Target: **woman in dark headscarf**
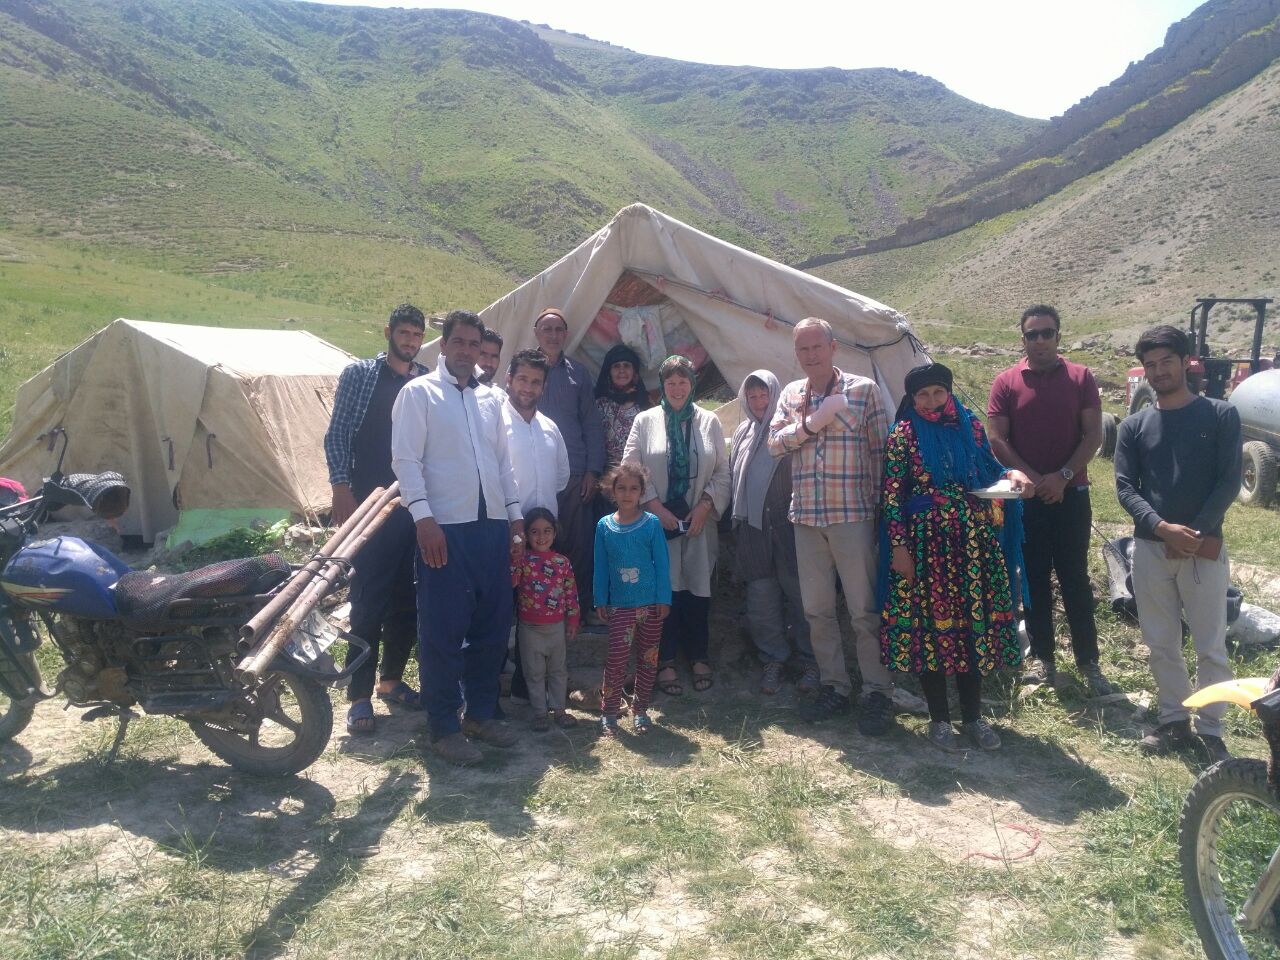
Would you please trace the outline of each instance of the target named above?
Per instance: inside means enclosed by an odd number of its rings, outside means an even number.
[[[626,443],[636,414],[650,406],[648,395],[641,378],[641,362],[637,353],[627,345],[620,343],[610,349],[604,357],[595,388],[596,404],[605,428],[606,461],[605,472],[621,462]],[[612,505],[607,508],[612,513]]]
[[[996,461],[981,423],[953,396],[951,371],[939,363],[913,368],[906,376],[905,394],[887,443],[882,503],[888,543],[888,588],[881,619],[882,657],[891,670],[918,675],[930,709],[929,740],[946,751],[958,750],[962,742],[950,723],[946,676],[955,675],[962,711],[962,732],[975,746],[989,750],[1000,747],[1000,737],[980,715],[981,676],[1019,662],[1021,657],[1010,582],[1021,568],[1021,504],[1016,500],[983,499],[973,493],[1007,478],[1014,496],[1030,497],[1034,485],[1020,470],[1007,470]]]

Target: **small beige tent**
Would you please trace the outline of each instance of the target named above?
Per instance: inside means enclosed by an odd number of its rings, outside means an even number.
[[[331,502],[322,442],[328,424],[338,375],[353,357],[307,332],[214,328],[118,319],[64,355],[18,389],[11,435],[0,451],[0,475],[20,480],[33,492],[56,465],[58,451],[36,437],[60,425],[69,436],[65,472],[120,471],[134,491],[130,508],[121,521],[121,532],[149,540],[176,523],[180,510],[277,509],[305,515],[327,510]]]
[[[753,369],[770,368],[784,383],[802,376],[791,344],[792,326],[808,316],[822,317],[832,323],[839,344],[835,361],[842,369],[876,379],[881,385],[891,412],[900,396],[905,372],[926,358],[905,317],[885,305],[713,237],[642,204],[632,204],[568,255],[480,312],[486,324],[504,335],[504,364],[517,350],[536,345],[531,324],[544,306],[562,307],[571,325],[567,351],[596,373],[607,349],[621,340],[636,349],[645,364],[646,384],[655,389],[657,367],[666,355],[682,352],[698,366],[700,396],[727,383],[730,395]],[[439,340],[425,346],[420,359],[435,365]]]

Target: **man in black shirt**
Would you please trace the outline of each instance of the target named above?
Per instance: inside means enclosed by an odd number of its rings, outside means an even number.
[[[1114,462],[1120,504],[1134,518],[1133,588],[1143,637],[1158,690],[1160,724],[1140,742],[1145,753],[1164,753],[1192,743],[1189,712],[1182,702],[1193,693],[1182,653],[1182,617],[1190,628],[1197,659],[1196,689],[1233,678],[1225,644],[1229,563],[1222,537],[1222,522],[1239,489],[1241,469],[1241,427],[1237,411],[1227,403],[1192,394],[1186,382],[1190,346],[1184,331],[1165,325],[1146,330],[1137,343],[1136,354],[1155,393],[1156,403],[1120,423]],[[1222,739],[1223,703],[1200,709],[1195,728],[1210,758],[1216,761],[1230,756]]]
[[[332,524],[340,525],[375,488],[388,486],[397,480],[391,465],[391,408],[402,386],[428,369],[414,360],[425,334],[425,317],[417,307],[403,303],[394,310],[384,330],[388,350],[371,359],[353,362],[341,374],[335,396],[333,413],[324,443],[333,494]],[[372,733],[376,728],[371,701],[380,645],[383,660],[376,685],[379,699],[420,710],[419,694],[402,681],[403,671],[417,637],[414,575],[415,527],[407,510],[399,506],[361,551],[354,564],[349,594],[351,632],[370,644],[371,654],[349,682],[347,728],[350,733]]]

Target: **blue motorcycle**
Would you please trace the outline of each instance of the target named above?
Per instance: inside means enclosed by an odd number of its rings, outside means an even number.
[[[108,759],[116,756],[136,706],[145,713],[180,717],[211,752],[239,770],[260,775],[292,775],[306,768],[323,752],[332,731],[333,713],[327,687],[347,679],[368,654],[367,645],[345,633],[340,636],[363,650],[344,670],[338,672],[326,648],[340,634],[323,628],[317,613],[299,623],[265,666],[249,674],[237,668],[248,653],[240,628],[274,599],[299,570],[276,553],[218,563],[183,574],[165,575],[134,571],[104,547],[70,535],[39,539],[38,528],[51,511],[68,506],[88,507],[105,520],[120,516],[128,507],[130,491],[119,473],[63,475],[59,466],[37,495],[0,509],[0,743],[16,737],[31,721],[36,704],[57,695],[86,710],[85,721],[115,716],[120,722]],[[42,677],[35,652],[48,637],[66,663],[49,688]],[[345,574],[324,585],[326,594],[344,584]]]

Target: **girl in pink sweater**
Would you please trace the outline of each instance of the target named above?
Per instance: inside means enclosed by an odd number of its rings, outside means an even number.
[[[529,545],[521,560],[512,567],[513,584],[516,588],[517,635],[521,660],[533,713],[531,725],[534,730],[544,731],[550,728],[549,711],[560,727],[571,727],[578,721],[566,711],[567,683],[566,644],[576,636],[581,618],[577,590],[569,559],[551,549],[557,530],[556,520],[549,510],[539,507],[529,511],[525,518],[525,533]]]

